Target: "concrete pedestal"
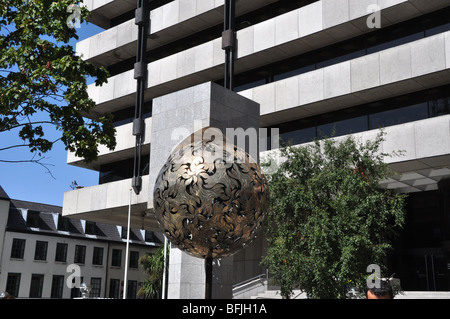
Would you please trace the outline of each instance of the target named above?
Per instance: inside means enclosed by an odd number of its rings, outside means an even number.
[[[241,133],[256,134],[256,140],[245,148],[257,161],[259,155],[258,140],[259,136],[260,110],[259,104],[211,82],[209,82],[154,99],[152,115],[152,140],[150,158],[150,178],[148,208],[153,208],[153,194],[154,184],[161,168],[174,148],[183,140],[191,134],[205,127],[212,127],[220,129],[224,135],[230,138],[228,132],[236,133],[239,127]],[[196,299],[205,297],[205,271],[204,260],[189,255],[172,246],[170,254],[168,285],[168,298]],[[233,270],[233,257],[213,261],[213,281],[212,298],[232,298]],[[234,141],[239,145],[240,141]]]

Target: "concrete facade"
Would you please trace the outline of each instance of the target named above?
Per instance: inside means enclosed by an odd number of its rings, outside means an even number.
[[[450,4],[447,0],[326,0],[289,3],[273,0],[236,0],[236,11],[238,19],[236,72],[237,94],[224,91],[219,86],[223,78],[225,54],[222,49],[221,26],[223,18],[224,1],[175,0],[150,9],[151,27],[148,44],[148,77],[145,100],[152,103],[152,116],[145,120],[146,130],[143,152],[149,159],[149,174],[143,176],[143,190],[138,196],[132,195],[132,225],[141,225],[143,212],[146,229],[159,230],[152,214],[152,193],[154,180],[167,156],[182,136],[173,139],[174,132],[192,133],[194,129],[210,125],[218,127],[283,127],[294,121],[321,121],[325,118],[343,116],[351,110],[368,117],[397,108],[396,103],[421,92],[427,96],[428,115],[416,119],[415,115],[396,124],[386,125],[386,140],[382,146],[384,152],[404,150],[404,156],[388,158],[388,163],[399,174],[383,182],[381,186],[407,193],[439,192],[439,181],[450,177],[450,113],[444,101],[448,97],[431,98],[436,90],[442,95],[450,83],[450,28],[443,18],[449,14]],[[107,83],[99,88],[93,84],[88,87],[90,97],[97,103],[93,116],[107,112],[117,113],[134,106],[136,89],[133,66],[136,53],[137,28],[130,16],[136,7],[135,1],[91,0],[85,4],[92,13],[92,22],[104,28],[102,32],[78,43],[77,51],[84,59],[109,68],[112,74]],[[117,181],[64,193],[63,215],[126,225],[127,208],[130,197],[131,177]],[[171,272],[169,276],[169,298],[202,298],[204,270],[201,262],[192,260],[175,249],[171,255]],[[103,166],[133,157],[135,139],[131,134],[132,124],[117,126],[118,147],[113,152],[102,148],[98,161],[88,164],[68,153],[68,164],[102,172]],[[237,284],[266,272],[259,264],[264,248],[263,240],[255,246],[244,250],[222,265],[233,270],[232,284]],[[369,127],[353,134],[362,140],[374,138],[378,131]],[[216,272],[217,283],[229,283],[224,272]],[[261,161],[279,151],[270,150],[260,153]],[[370,28],[368,21],[377,18],[381,28]]]

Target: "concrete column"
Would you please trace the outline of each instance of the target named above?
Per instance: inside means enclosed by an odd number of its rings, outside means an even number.
[[[238,128],[246,129],[255,128],[258,133],[260,120],[260,109],[257,103],[211,82],[199,85],[153,99],[151,150],[150,154],[149,191],[148,208],[153,209],[153,190],[155,181],[160,170],[174,148],[189,135],[205,127],[214,127],[220,129],[225,136],[227,127],[233,131]],[[172,246],[169,263],[168,298],[192,299],[205,298],[205,273],[204,260],[189,255]],[[232,298],[233,270],[233,257],[230,257],[214,261],[213,276],[213,298]],[[259,147],[254,155],[258,161]]]

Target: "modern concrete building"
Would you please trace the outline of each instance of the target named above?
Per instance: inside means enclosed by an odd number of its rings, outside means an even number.
[[[79,287],[69,287],[75,277],[79,277],[78,286],[83,282],[90,287],[89,298],[122,298],[124,287],[126,228],[118,226],[62,217],[61,207],[10,199],[0,186],[0,292],[6,292],[17,298],[79,298],[81,294]],[[139,288],[147,277],[138,263],[138,258],[153,252],[162,243],[150,232],[139,229],[132,229],[130,235],[130,255],[127,282],[127,298],[136,299]]]
[[[225,0],[150,1],[150,26],[147,48],[148,75],[145,87],[145,130],[142,157],[144,165],[142,190],[139,195],[131,194],[132,225],[141,226],[143,218],[146,229],[158,230],[153,214],[152,191],[156,175],[176,142],[172,135],[176,128],[189,126],[187,132],[206,126],[278,128],[281,138],[300,145],[329,134],[334,127],[338,136],[352,134],[361,139],[372,139],[383,126],[388,134],[382,146],[385,152],[405,150],[404,156],[389,159],[389,163],[398,175],[380,185],[409,194],[407,225],[389,261],[391,269],[400,278],[404,289],[414,291],[448,291],[450,287],[450,60],[450,2],[446,0],[330,0],[313,1],[236,0],[236,48],[234,93],[223,91],[225,54],[222,37]],[[84,2],[92,14],[91,22],[105,28],[102,32],[77,44],[77,52],[87,61],[107,67],[111,74],[106,85],[89,87],[89,94],[97,104],[94,116],[108,111],[114,114],[117,126],[117,147],[113,152],[102,148],[98,161],[88,164],[68,153],[68,164],[99,171],[99,185],[65,193],[63,215],[95,221],[126,225],[136,138],[132,135],[136,87],[134,72],[138,34],[135,20],[136,0],[89,0]],[[204,278],[202,263],[189,258],[175,249],[170,258],[169,297],[201,297]],[[265,273],[258,262],[263,252],[263,240],[221,263],[220,282],[228,287]],[[274,146],[270,143],[261,147],[260,157],[264,159]],[[259,113],[249,112],[254,106],[253,102],[259,103]]]

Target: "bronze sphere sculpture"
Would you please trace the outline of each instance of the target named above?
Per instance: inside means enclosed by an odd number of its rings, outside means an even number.
[[[158,223],[170,242],[189,254],[201,258],[219,258],[229,256],[235,253],[253,240],[264,218],[268,203],[268,186],[265,178],[261,173],[259,166],[245,151],[232,144],[231,148],[227,149],[226,145],[230,146],[229,141],[218,132],[219,138],[209,138],[204,136],[204,129],[191,135],[178,145],[170,155],[157,177],[154,189],[154,210]],[[195,139],[196,134],[200,133],[202,137]]]

